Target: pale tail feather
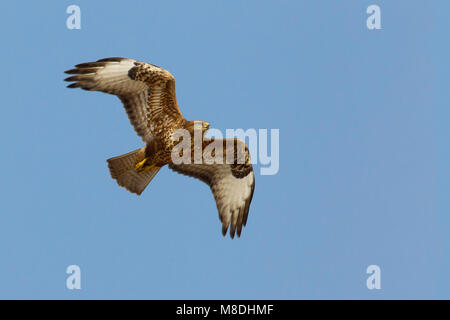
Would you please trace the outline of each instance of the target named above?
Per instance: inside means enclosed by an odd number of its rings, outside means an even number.
[[[116,180],[118,184],[133,193],[140,195],[144,190],[160,169],[160,167],[156,167],[151,170],[141,173],[136,172],[134,169],[136,164],[144,159],[145,148],[142,148],[123,155],[108,159],[108,165],[112,178]]]

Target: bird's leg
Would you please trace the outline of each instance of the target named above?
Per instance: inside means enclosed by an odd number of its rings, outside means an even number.
[[[142,173],[150,170],[154,168],[156,166],[153,164],[151,164],[149,158],[145,158],[145,159],[141,161],[135,165],[135,171],[139,173]]]

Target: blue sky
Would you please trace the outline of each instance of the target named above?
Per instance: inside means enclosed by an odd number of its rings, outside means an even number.
[[[450,147],[448,75],[450,71],[447,16],[450,8],[448,1],[362,1],[228,1],[158,2],[129,0],[125,2],[113,1],[6,2],[1,4],[2,62],[3,114],[0,127],[2,151],[3,182],[0,186],[2,205],[0,217],[0,298],[55,299],[335,299],[450,298],[450,238],[449,233]],[[256,176],[256,188],[248,222],[240,239],[223,238],[213,197],[206,185],[163,168],[140,198],[123,190],[110,177],[105,160],[143,146],[131,127],[118,98],[104,94],[65,89],[63,72],[78,63],[113,56],[125,56],[159,65],[169,70],[176,78],[178,102],[185,118],[207,120],[214,128],[280,128],[280,171],[274,176]],[[381,9],[382,29],[369,31],[366,26],[366,7],[377,3]],[[66,267],[73,264],[81,266],[82,290],[66,289]],[[66,29],[66,8],[73,3],[81,6],[81,30]],[[366,267],[375,263],[381,267],[381,290],[366,289]]]

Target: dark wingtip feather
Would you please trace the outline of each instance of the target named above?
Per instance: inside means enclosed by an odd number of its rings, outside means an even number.
[[[104,58],[97,61],[98,62],[119,62],[128,58],[118,57],[111,57],[109,58]]]
[[[249,202],[248,206],[247,204],[244,210],[242,225],[245,226],[246,226],[248,217],[249,210],[250,204]]]
[[[240,224],[238,224],[236,232],[237,232],[237,236],[240,237],[241,235],[242,227],[243,227],[242,223]]]
[[[241,207],[239,210],[239,212],[237,224],[237,233],[238,237],[240,237],[243,226],[243,222],[245,210],[245,208]]]
[[[235,235],[236,227],[236,223],[234,223],[235,219],[235,215],[238,214],[234,211],[232,211],[231,223],[229,224],[231,224],[230,231],[230,237],[233,239]]]
[[[250,206],[251,203],[253,198],[255,186],[255,181],[253,178],[253,182],[250,196],[249,197],[246,201],[246,204],[244,209],[243,222],[243,226],[246,226],[249,212]]]
[[[223,224],[222,227],[222,235],[225,237],[227,233],[228,227],[228,225]]]
[[[66,74],[88,74],[92,73],[93,74],[95,73],[100,69],[102,68],[98,67],[90,67],[88,68],[78,68],[65,71]]]
[[[67,85],[67,88],[79,88],[80,87],[79,83],[74,83]]]
[[[83,63],[75,65],[76,68],[87,68],[98,67],[102,67],[106,64],[102,62],[85,62],[87,63]]]
[[[80,77],[77,75],[69,77],[68,77],[64,79],[64,81],[68,81],[68,82],[72,81],[76,81],[80,80]]]

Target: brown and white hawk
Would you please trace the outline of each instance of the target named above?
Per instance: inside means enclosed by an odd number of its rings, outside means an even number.
[[[73,75],[64,80],[71,82],[68,88],[80,88],[91,91],[100,91],[118,96],[124,106],[130,121],[137,133],[147,145],[143,148],[107,160],[111,175],[119,185],[134,193],[140,195],[161,168],[167,164],[173,171],[199,179],[210,186],[216,202],[224,236],[230,228],[230,235],[233,239],[236,232],[240,237],[242,228],[246,224],[255,184],[255,178],[248,149],[244,141],[237,139],[210,139],[203,136],[209,128],[209,123],[202,121],[187,121],[182,115],[178,106],[175,91],[175,79],[169,72],[157,66],[127,58],[107,58],[92,62],[79,64],[73,69],[64,72]],[[194,161],[194,147],[192,143],[191,163],[175,163],[171,158],[172,153],[180,138],[174,134],[180,129],[185,129],[192,137],[200,131],[201,139],[201,147],[205,148],[212,144],[225,146],[229,143],[234,146],[233,153],[228,152],[233,162],[228,161],[227,148],[218,158],[224,161],[211,161],[205,158],[202,162]],[[238,150],[243,150],[243,158],[238,156]]]

